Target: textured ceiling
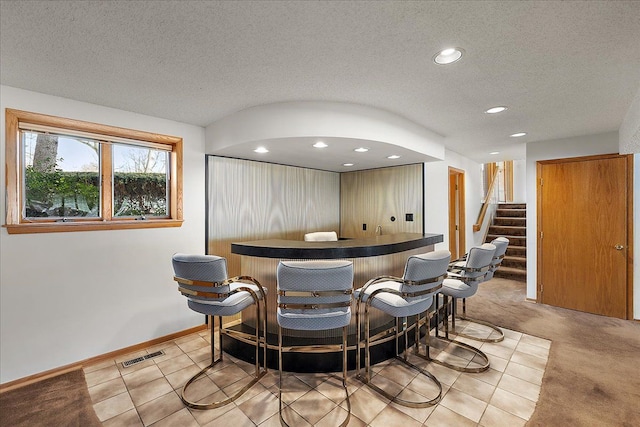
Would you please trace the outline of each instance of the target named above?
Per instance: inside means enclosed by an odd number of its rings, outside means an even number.
[[[443,136],[447,148],[480,162],[496,160],[487,153],[500,150],[502,158],[524,158],[524,143],[618,130],[640,83],[640,1],[537,2],[533,1],[492,2],[306,1],[239,1],[219,2],[197,1],[1,1],[0,76],[2,84],[202,126],[249,107],[281,101],[339,101],[363,104],[393,112]],[[462,60],[447,67],[432,63],[434,53],[449,46],[461,46],[466,53]],[[484,109],[503,104],[510,108],[500,115],[483,114]],[[526,131],[528,135],[520,139],[508,138],[513,132]]]

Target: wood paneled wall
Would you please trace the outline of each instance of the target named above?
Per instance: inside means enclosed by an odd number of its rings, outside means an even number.
[[[337,231],[340,237],[353,238],[374,236],[378,225],[382,226],[382,234],[406,232],[423,233],[423,165],[419,164],[343,173],[332,172],[207,155],[207,253],[227,257],[229,276],[242,274],[239,255],[231,254],[230,242],[276,238],[302,240],[305,233],[313,231]],[[406,221],[406,213],[413,213],[413,221]],[[367,224],[367,231],[362,231],[362,224]]]
[[[212,156],[207,156],[207,253],[227,257],[229,276],[241,275],[240,256],[231,254],[230,242],[276,238],[302,240],[305,233],[313,231],[339,231],[340,177],[338,173],[259,162]]]
[[[424,179],[423,164],[409,165],[351,172],[341,174],[340,183],[340,237],[358,238],[376,235],[376,229],[379,224],[383,234],[389,234],[405,232],[423,233],[423,215]],[[406,221],[406,214],[413,214],[413,221]],[[363,224],[366,224],[366,230],[363,230]],[[391,217],[395,217],[395,221],[391,221]]]

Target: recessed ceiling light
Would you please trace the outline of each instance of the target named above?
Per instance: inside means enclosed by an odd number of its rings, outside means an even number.
[[[354,166],[354,164],[352,163],[344,163],[343,166],[350,167],[350,166]]]
[[[321,141],[319,141],[314,144],[313,143],[313,147],[318,148],[325,148],[329,146],[325,143]]]
[[[356,152],[357,152],[361,153],[369,151],[369,149],[365,147],[360,147],[353,150]]]
[[[438,53],[433,57],[433,61],[437,64],[441,65],[445,65],[450,64],[457,61],[462,57],[464,50],[460,48],[448,48],[443,50]]]
[[[255,149],[254,148],[254,152],[259,153],[267,153],[270,151],[264,147],[259,147]]]
[[[496,155],[500,153],[497,151],[492,152],[488,153],[491,155]]]
[[[485,113],[492,114],[494,114],[502,112],[506,110],[508,108],[505,106],[497,106],[495,107],[489,108],[489,109],[485,111]]]
[[[398,155],[391,155],[386,158],[391,159],[397,159],[401,157]]]
[[[510,137],[517,138],[517,137],[521,137],[527,135],[527,133],[525,132],[518,132],[520,133],[515,133],[510,135]]]

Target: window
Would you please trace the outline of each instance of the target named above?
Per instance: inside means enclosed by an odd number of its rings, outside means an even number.
[[[182,138],[175,137],[73,120],[16,110],[6,109],[7,202],[6,227],[9,233],[27,233],[180,226],[182,222]]]
[[[141,216],[166,216],[168,211],[167,201],[168,181],[168,151],[131,145],[113,144],[113,181],[114,217]]]

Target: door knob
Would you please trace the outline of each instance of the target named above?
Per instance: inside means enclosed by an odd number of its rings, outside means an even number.
[[[614,246],[616,250],[620,250],[624,249],[624,246],[619,244],[618,244]]]

